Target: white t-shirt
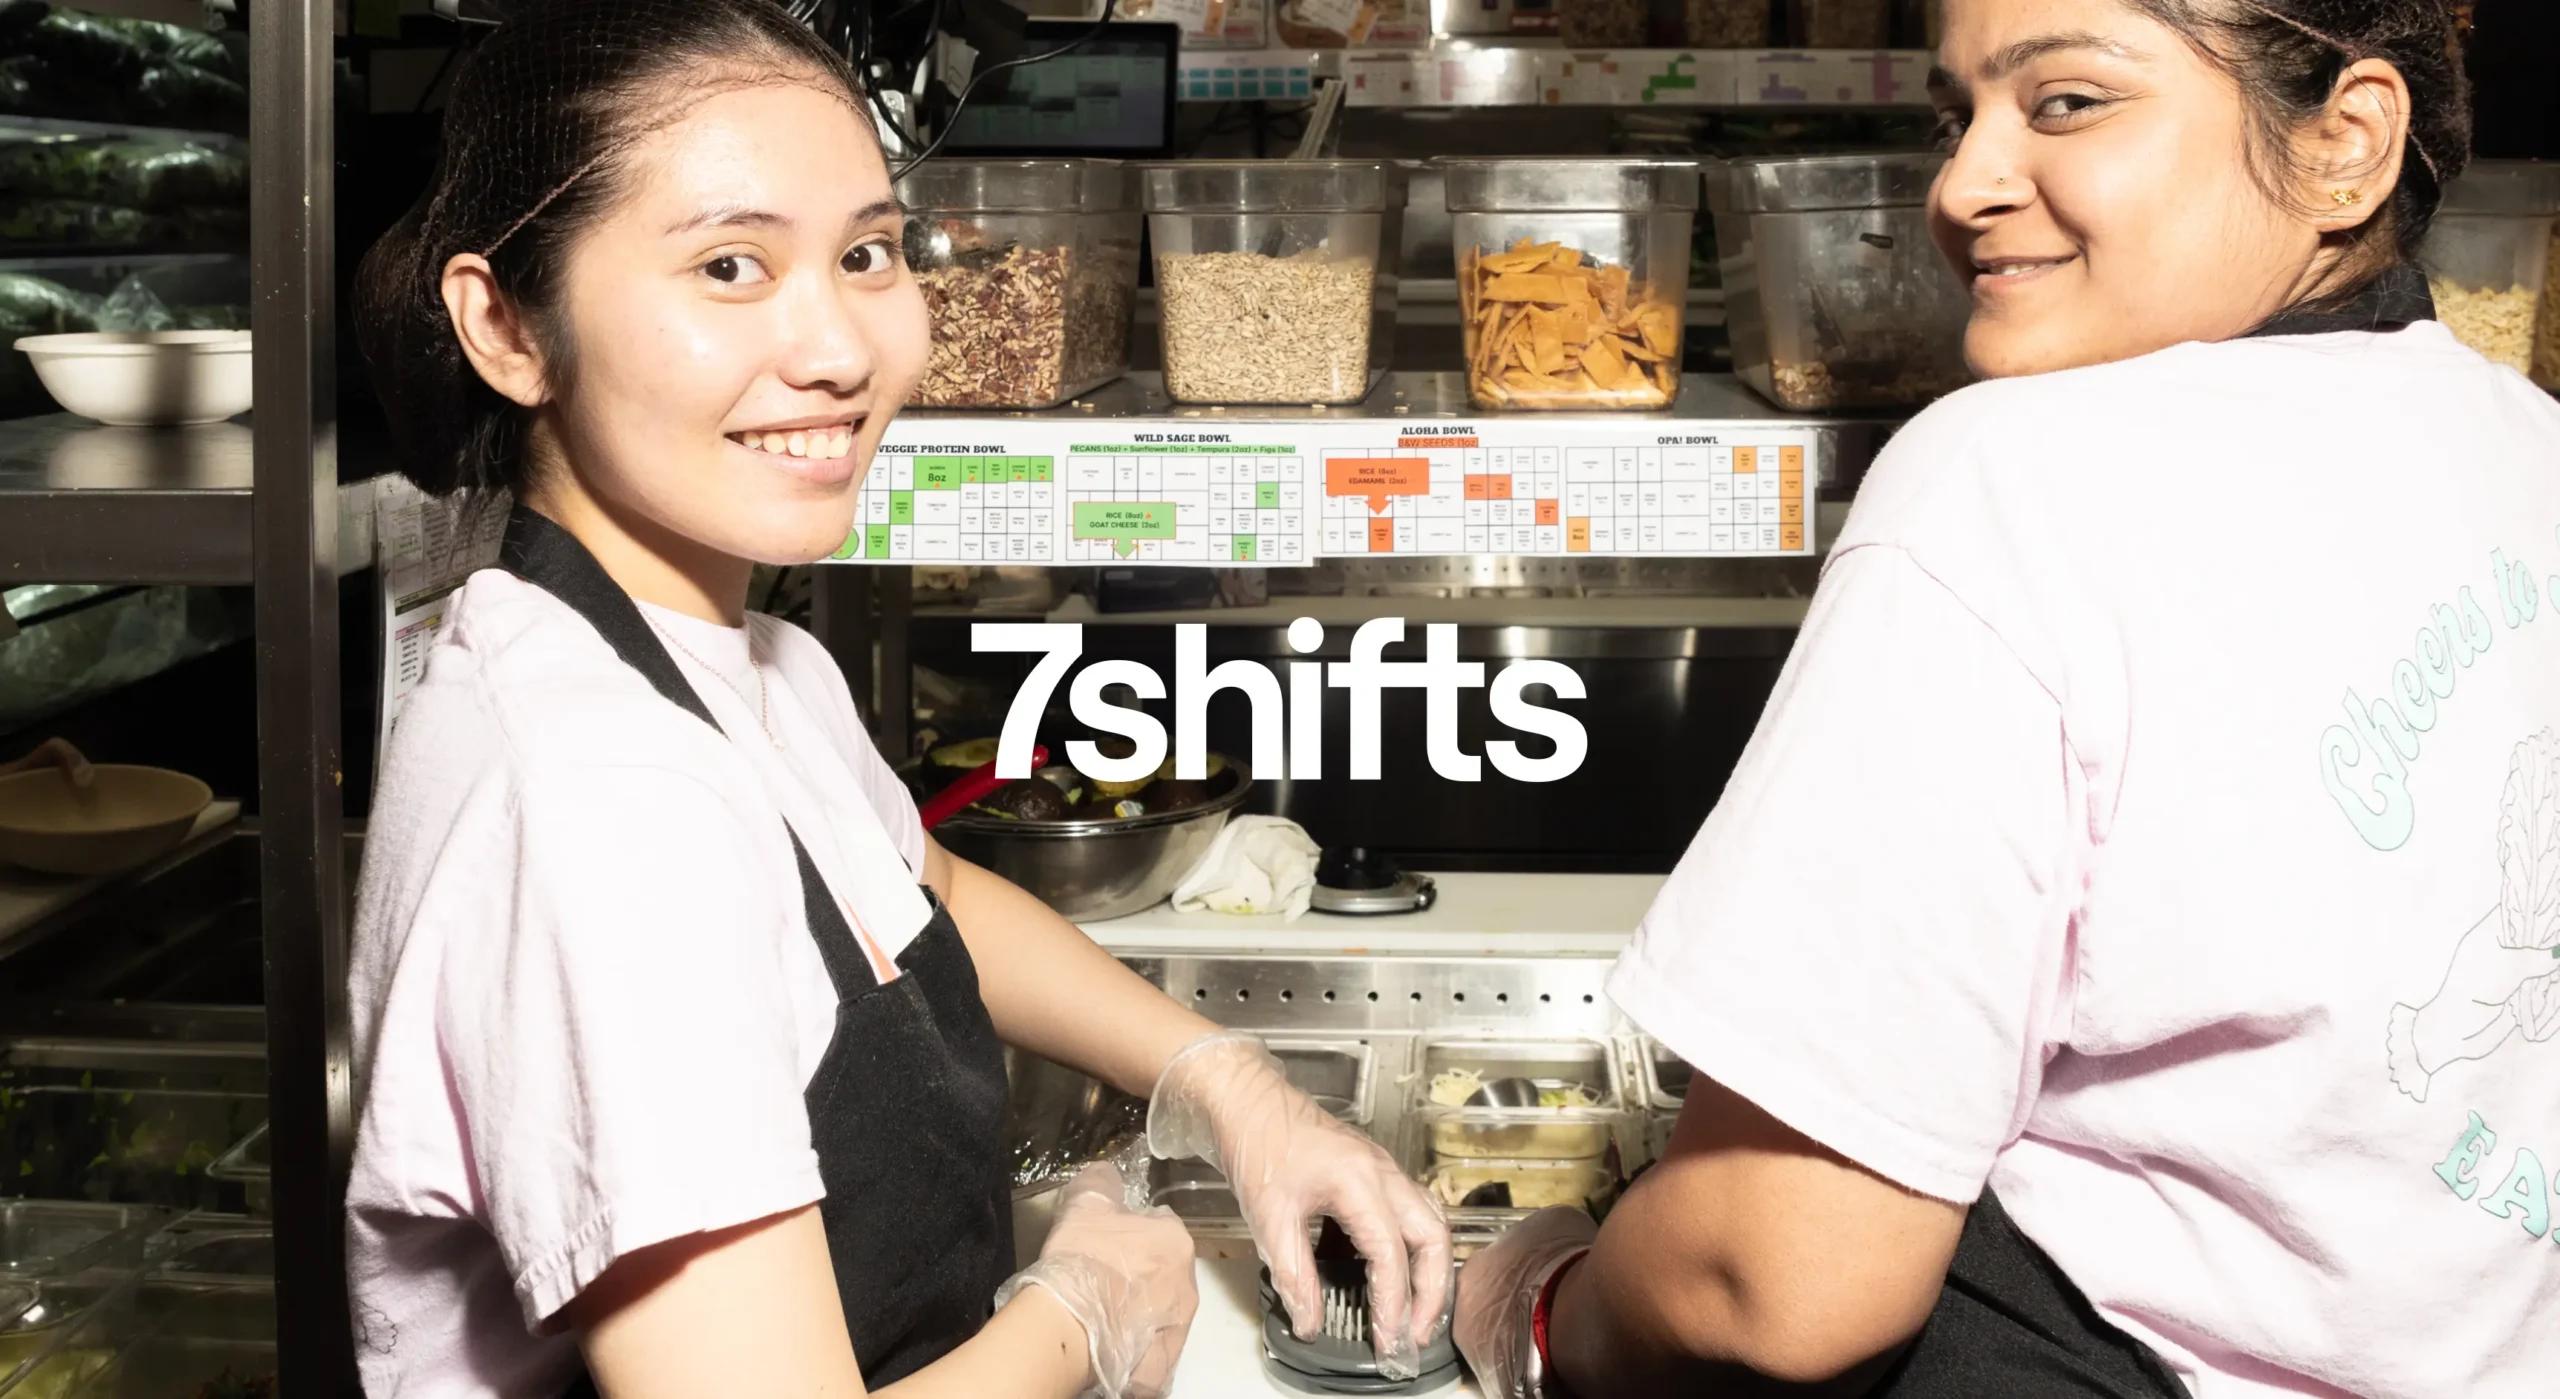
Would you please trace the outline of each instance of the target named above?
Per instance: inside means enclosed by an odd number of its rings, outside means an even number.
[[[926,845],[912,800],[865,736],[833,659],[805,632],[763,616],[736,630],[644,606],[687,678],[734,742],[659,696],[581,617],[536,585],[490,570],[460,590],[392,741],[368,829],[349,975],[360,1106],[349,1201],[349,1260],[361,1371],[373,1397],[555,1396],[578,1364],[573,1339],[537,1329],[622,1254],[656,1242],[813,1203],[823,1194],[802,1094],[834,1034],[837,1000],[808,928],[785,816],[868,942],[876,971],[923,927],[930,910],[917,884]],[[775,747],[760,724],[750,652],[764,674]]]
[[[1969,1204],[1986,1185],[2108,1318],[2155,1348],[2198,1394],[2548,1395],[2560,1391],[2560,1253],[2550,1230],[2550,1171],[2560,1164],[2558,1053],[2560,866],[2560,405],[2425,322],[2400,331],[2189,344],[2124,363],[1970,387],[1926,411],[1889,445],[1859,496],[1791,658],[1735,775],[1611,979],[1618,1004],[1675,1052],[1802,1132],[1913,1191]]]

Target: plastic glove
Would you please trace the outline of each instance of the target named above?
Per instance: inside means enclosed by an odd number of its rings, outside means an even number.
[[[1533,1344],[1532,1313],[1539,1294],[1558,1269],[1588,1251],[1598,1234],[1598,1226],[1585,1209],[1554,1205],[1535,1212],[1493,1244],[1471,1256],[1461,1278],[1453,1323],[1456,1344],[1488,1399],[1527,1399],[1528,1362]]]
[[[1106,1160],[1089,1166],[1064,1187],[1054,1222],[1037,1262],[1005,1283],[995,1297],[999,1309],[1026,1286],[1047,1287],[1086,1330],[1095,1393],[1106,1399],[1159,1399],[1167,1393],[1198,1303],[1192,1238],[1180,1220],[1164,1207],[1141,1208],[1122,1166]]]
[[[1321,1215],[1336,1219],[1368,1264],[1371,1334],[1381,1371],[1394,1380],[1418,1376],[1420,1348],[1435,1336],[1448,1301],[1454,1264],[1448,1227],[1436,1205],[1376,1142],[1338,1121],[1293,1084],[1256,1035],[1219,1031],[1178,1051],[1162,1073],[1152,1096],[1148,1125],[1149,1148],[1163,1159],[1198,1157],[1224,1172],[1299,1338],[1312,1339],[1322,1321],[1310,1230]]]

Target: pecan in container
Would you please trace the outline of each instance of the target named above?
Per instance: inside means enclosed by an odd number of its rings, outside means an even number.
[[[1057,406],[1125,373],[1138,269],[1139,221],[1124,166],[1104,160],[936,160],[901,179],[898,192],[911,211],[907,252],[928,307],[934,342],[926,374],[911,404],[920,408],[1039,409]]]

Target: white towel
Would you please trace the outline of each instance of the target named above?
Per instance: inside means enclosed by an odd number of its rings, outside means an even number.
[[[1177,886],[1172,895],[1172,907],[1181,912],[1209,911],[1229,915],[1260,915],[1278,913],[1292,919],[1308,911],[1320,847],[1295,823],[1275,816],[1243,815],[1230,818],[1196,868]]]

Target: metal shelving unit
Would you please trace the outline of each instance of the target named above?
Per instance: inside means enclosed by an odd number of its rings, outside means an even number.
[[[179,429],[116,428],[58,414],[0,422],[0,585],[29,582],[245,585],[257,582],[254,545],[255,427],[239,421]],[[332,485],[335,545],[329,554],[333,578],[370,564],[372,491],[366,485]]]
[[[131,123],[100,122],[10,115],[0,117],[0,142],[35,140],[133,140],[199,144],[235,148],[244,144],[246,139],[238,134]]]

